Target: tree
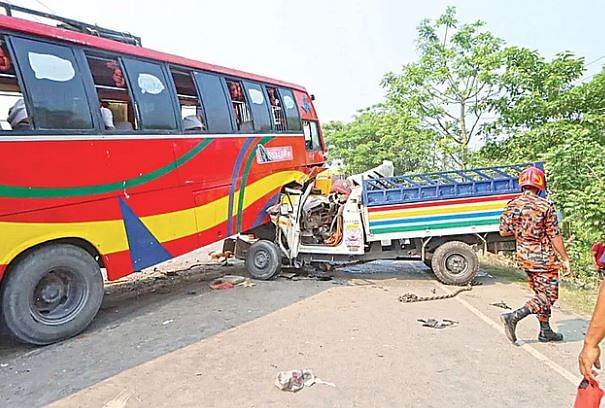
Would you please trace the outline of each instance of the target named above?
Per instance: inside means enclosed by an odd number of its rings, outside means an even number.
[[[605,73],[596,76],[586,83],[578,84],[584,68],[583,60],[568,53],[559,54],[548,63],[534,51],[523,49],[509,49],[505,71],[501,76],[503,92],[501,98],[493,105],[500,118],[494,124],[494,134],[506,137],[490,140],[473,158],[474,164],[493,165],[500,162],[516,162],[543,161],[546,167],[550,198],[554,200],[565,215],[565,225],[573,263],[580,275],[593,276],[594,271],[590,261],[590,245],[605,234]]]
[[[420,53],[419,60],[405,65],[400,73],[387,73],[382,82],[387,92],[387,105],[401,113],[411,115],[417,119],[424,130],[434,132],[437,142],[436,153],[443,163],[442,167],[466,167],[469,157],[469,145],[475,137],[481,134],[483,125],[487,120],[486,115],[492,108],[492,104],[499,92],[499,69],[502,65],[503,59],[502,47],[503,41],[484,29],[484,23],[480,21],[469,24],[459,24],[455,17],[455,8],[449,6],[445,13],[435,21],[423,20],[418,27],[418,49]]]
[[[571,121],[581,119],[581,113],[591,109],[590,104],[603,99],[603,95],[587,95],[587,86],[578,86],[574,83],[580,79],[584,70],[584,58],[576,58],[568,51],[557,54],[553,60],[548,62],[534,50],[517,47],[509,47],[503,51],[504,58],[503,71],[499,78],[500,96],[492,101],[492,106],[499,117],[491,129],[495,134],[533,128],[553,120],[566,119]]]
[[[380,164],[385,160],[392,161],[398,173],[403,173],[415,171],[431,170],[433,166],[427,156],[433,142],[434,135],[430,132],[419,130],[415,119],[411,116],[391,111],[383,106],[375,106],[359,113],[351,123],[347,124],[340,122],[330,122],[324,125],[323,129],[329,149],[329,157],[331,162],[342,162],[346,174],[360,173]]]

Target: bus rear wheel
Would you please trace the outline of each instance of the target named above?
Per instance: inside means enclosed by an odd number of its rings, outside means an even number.
[[[85,330],[92,321],[99,309],[104,295],[103,278],[98,264],[88,252],[74,245],[58,244],[38,248],[27,254],[10,268],[2,286],[1,313],[3,323],[11,334],[19,341],[36,345],[47,345],[74,336]]]

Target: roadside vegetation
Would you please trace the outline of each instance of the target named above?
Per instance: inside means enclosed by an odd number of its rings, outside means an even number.
[[[596,281],[595,270],[591,263],[590,246],[605,236],[605,70],[593,76],[586,75],[586,68],[600,61],[588,61],[564,49],[551,59],[546,59],[534,50],[507,44],[504,40],[493,35],[481,21],[466,23],[457,20],[455,8],[449,6],[441,17],[434,20],[425,19],[417,27],[417,59],[403,66],[400,71],[386,73],[382,81],[386,97],[382,103],[360,110],[351,123],[329,122],[323,126],[330,152],[330,160],[344,164],[343,170],[349,174],[367,170],[386,160],[392,160],[398,173],[425,172],[504,164],[542,161],[546,168],[550,197],[564,216],[562,226],[576,277],[564,287],[591,288]]]

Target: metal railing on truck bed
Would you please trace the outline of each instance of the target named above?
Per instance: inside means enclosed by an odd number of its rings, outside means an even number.
[[[507,194],[519,192],[518,177],[521,171],[532,165],[543,169],[543,163],[525,163],[491,167],[420,174],[413,174],[391,177],[363,178],[363,202],[367,207],[438,200]]]

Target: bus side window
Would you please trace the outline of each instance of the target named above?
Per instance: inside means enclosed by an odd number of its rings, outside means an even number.
[[[272,116],[274,127],[277,132],[283,132],[287,131],[286,119],[284,112],[283,105],[278,93],[277,88],[266,86],[267,94],[269,99],[269,103],[271,108]]]
[[[6,131],[28,130],[31,129],[29,117],[23,98],[23,93],[16,75],[14,63],[9,53],[7,45],[4,38],[0,37],[0,124],[1,130]]]
[[[132,130],[138,128],[131,99],[121,65],[118,59],[107,58],[91,55],[87,55],[88,64],[93,78],[99,101],[102,119],[105,129],[110,130]]]
[[[154,63],[127,58],[122,59],[129,82],[132,88],[132,93],[135,103],[135,111],[138,115],[140,122],[140,128],[144,130],[174,130],[178,129],[177,119],[175,113],[172,97],[161,65]]]
[[[220,77],[210,74],[198,72],[194,72],[194,77],[198,91],[201,96],[205,110],[207,123],[208,131],[214,133],[229,133],[233,132],[229,103]]]
[[[284,108],[287,121],[287,127],[288,131],[302,131],[301,121],[294,97],[294,96],[291,90],[282,88],[279,88],[279,94],[283,103],[283,108]]]
[[[202,103],[198,96],[196,88],[192,77],[192,73],[176,68],[172,68],[171,73],[175,84],[183,126],[184,132],[206,132],[207,128]]]
[[[226,80],[227,85],[232,104],[234,117],[235,119],[237,131],[243,133],[249,132],[253,131],[252,117],[246,99],[241,82],[234,80]]]
[[[319,127],[317,122],[313,121],[303,120],[303,131],[305,138],[305,144],[306,150],[322,150],[322,148],[319,131]]]
[[[254,129],[259,132],[272,132],[272,125],[267,101],[262,88],[259,84],[253,83],[248,81],[244,81],[244,85],[247,92],[253,119]]]
[[[30,99],[32,110],[31,115],[34,127],[38,129],[60,130],[93,129],[91,111],[85,91],[83,82],[76,63],[73,50],[69,47],[21,38],[14,37],[10,40],[14,47],[20,70],[24,80]]]

